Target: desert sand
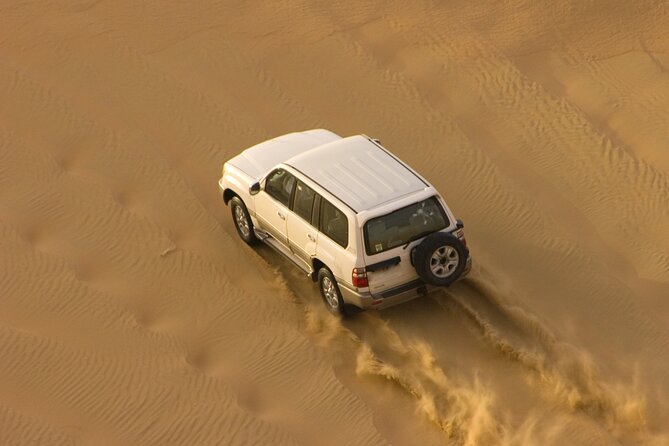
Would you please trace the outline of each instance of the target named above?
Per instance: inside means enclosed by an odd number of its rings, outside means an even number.
[[[0,445],[669,445],[669,5],[666,1],[350,2],[197,2],[56,0],[49,2],[0,1]],[[249,146],[283,133],[325,127],[343,136],[364,133],[376,138],[432,181],[464,223],[475,266],[471,276],[440,293],[380,312],[367,312],[341,322],[325,312],[316,286],[267,247],[252,249],[240,242],[216,185],[224,161]]]

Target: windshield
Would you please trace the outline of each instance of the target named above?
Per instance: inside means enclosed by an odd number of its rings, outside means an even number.
[[[448,226],[448,219],[443,209],[435,197],[431,197],[423,201],[405,207],[385,215],[370,220],[365,223],[364,230],[366,251],[368,255],[377,254],[392,248],[403,245],[422,234],[427,235],[432,232],[438,231]]]

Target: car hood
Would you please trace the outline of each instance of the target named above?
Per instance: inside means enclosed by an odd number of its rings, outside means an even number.
[[[245,150],[240,154],[228,161],[229,164],[235,167],[256,180],[260,179],[271,169],[277,165],[299,154],[324,144],[340,139],[341,137],[330,131],[323,129],[316,129],[307,131],[287,134],[261,143],[251,147]]]

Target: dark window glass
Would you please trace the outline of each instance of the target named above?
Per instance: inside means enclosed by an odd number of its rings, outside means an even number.
[[[294,176],[282,169],[277,169],[268,176],[266,181],[265,190],[268,194],[279,201],[286,206],[289,206],[291,196],[296,180]]]
[[[295,190],[293,205],[293,211],[298,215],[308,222],[310,222],[311,218],[314,199],[316,194],[313,190],[298,180]]]
[[[348,220],[344,213],[342,212],[325,199],[321,199],[320,228],[321,232],[343,247],[348,246]]]
[[[372,219],[365,223],[364,227],[366,251],[368,255],[376,254],[407,243],[411,239],[427,235],[445,228],[449,223],[444,211],[434,196],[425,200],[397,210],[386,215]]]

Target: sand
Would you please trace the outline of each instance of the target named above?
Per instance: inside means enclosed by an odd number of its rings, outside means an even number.
[[[382,445],[669,445],[669,32],[669,5],[663,1],[451,2],[139,2],[123,1],[0,2],[0,445]],[[216,186],[223,162],[250,145],[287,132],[325,127],[345,136],[362,133],[374,136],[432,181],[464,223],[476,266],[469,278],[433,296],[340,322],[325,312],[314,284],[268,248],[250,249],[239,240]]]

